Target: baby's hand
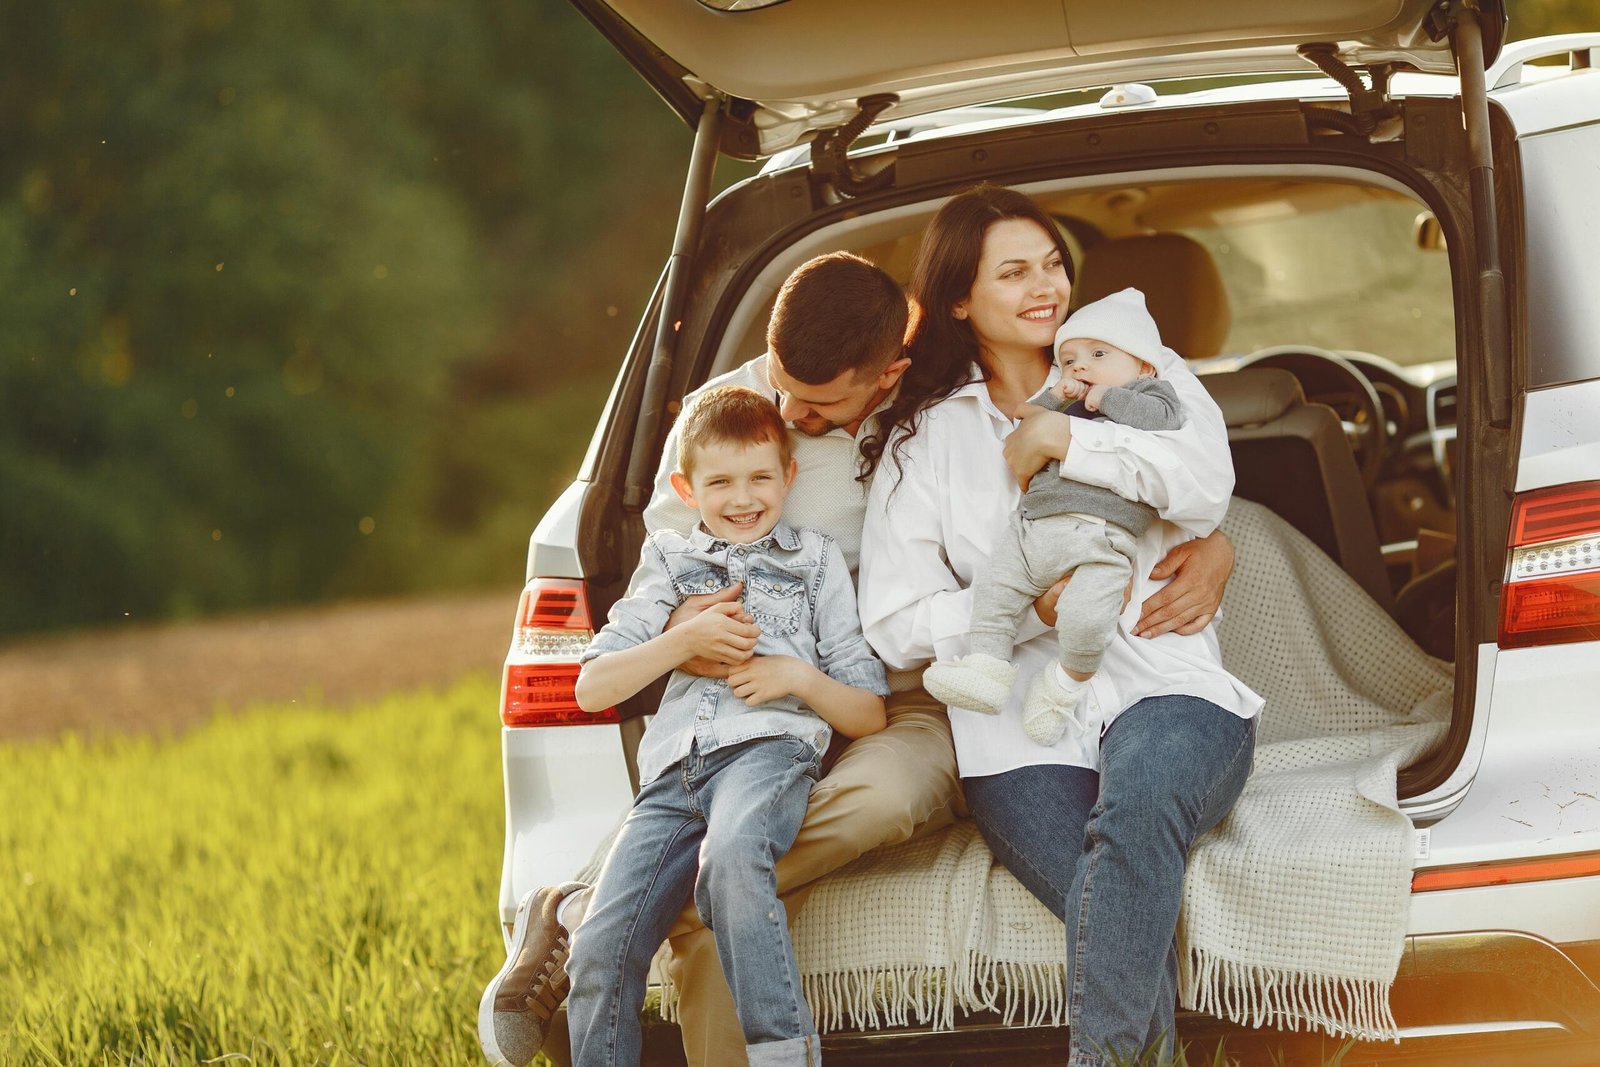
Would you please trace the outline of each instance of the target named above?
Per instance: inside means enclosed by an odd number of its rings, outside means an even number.
[[[1085,394],[1087,387],[1084,383],[1076,379],[1068,377],[1063,377],[1054,389],[1055,395],[1063,401],[1074,401],[1080,399]]]
[[[1098,384],[1087,388],[1083,398],[1085,406],[1092,412],[1098,412],[1104,397],[1110,387],[1102,384]]]

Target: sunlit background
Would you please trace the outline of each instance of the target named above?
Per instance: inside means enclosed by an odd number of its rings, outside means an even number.
[[[12,3],[0,21],[0,1003],[0,1063],[476,1063],[475,1004],[503,957],[495,906],[502,828],[496,679],[534,523],[575,472],[628,339],[669,249],[691,134],[562,0],[269,0],[148,0]],[[1513,0],[1512,36],[1600,29],[1600,0]],[[454,612],[429,617],[375,612],[371,601],[410,607],[474,590],[482,637]],[[361,615],[325,608],[315,638],[278,623],[280,607],[363,601]],[[449,679],[410,670],[428,658],[451,664]],[[344,645],[358,628],[369,638],[365,660]],[[750,171],[721,167],[719,186]]]
[[[668,248],[690,135],[579,15],[559,0],[345,3],[150,0],[141,3],[11,4],[0,51],[0,635],[349,597],[519,585],[527,536],[544,507],[574,471],[627,338]],[[1513,5],[1515,37],[1600,25],[1600,0],[1544,0]]]

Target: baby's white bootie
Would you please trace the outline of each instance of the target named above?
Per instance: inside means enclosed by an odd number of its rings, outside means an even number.
[[[1063,677],[1058,667],[1047,667],[1037,672],[1029,685],[1023,708],[1023,729],[1029,739],[1042,746],[1053,746],[1063,737],[1070,725],[1084,726],[1085,683]]]
[[[935,698],[948,705],[992,715],[1000,712],[1009,696],[1018,669],[1014,664],[983,653],[974,653],[951,660],[936,661],[924,671],[923,686]]]

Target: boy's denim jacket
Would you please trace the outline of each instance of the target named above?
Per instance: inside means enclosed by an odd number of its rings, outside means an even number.
[[[885,671],[863,637],[852,579],[840,548],[824,533],[778,524],[767,536],[752,544],[734,544],[712,537],[701,524],[687,536],[665,529],[648,536],[627,596],[612,607],[608,620],[582,655],[581,662],[644,643],[662,633],[669,615],[686,597],[715,592],[742,581],[744,607],[761,627],[755,655],[789,655],[809,663],[839,682],[884,696],[888,693]],[[790,736],[808,742],[820,759],[831,738],[831,727],[793,695],[752,708],[723,681],[673,670],[658,710],[638,749],[638,767],[641,787],[686,756],[695,741],[701,753],[761,737]]]

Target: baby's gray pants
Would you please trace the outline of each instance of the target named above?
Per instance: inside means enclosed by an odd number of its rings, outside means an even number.
[[[1073,573],[1057,605],[1057,628],[1062,668],[1085,675],[1096,671],[1121,613],[1136,554],[1135,540],[1124,528],[1068,514],[1032,519],[1024,518],[1019,509],[995,544],[987,567],[975,577],[971,628],[971,651],[1011,661],[1019,616],[1031,607],[1034,600],[1069,572]]]

